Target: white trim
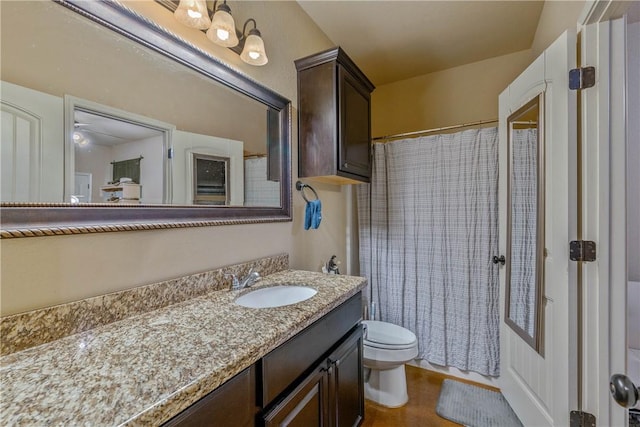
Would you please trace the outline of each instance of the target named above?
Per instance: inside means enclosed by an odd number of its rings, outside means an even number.
[[[617,372],[626,372],[626,226],[625,190],[626,174],[626,116],[625,112],[626,64],[625,17],[610,21],[606,20],[585,26],[582,30],[582,63],[596,66],[597,85],[593,88],[582,91],[582,170],[583,195],[581,208],[583,213],[582,235],[584,239],[597,241],[597,262],[582,265],[584,294],[583,305],[585,315],[584,320],[583,352],[585,359],[583,370],[583,410],[595,415],[601,425],[625,426],[629,422],[625,411],[610,398],[608,386],[610,374]]]
[[[610,92],[611,100],[609,113],[611,122],[610,135],[610,220],[609,261],[610,267],[608,281],[610,289],[610,336],[609,359],[610,373],[627,373],[627,288],[628,284],[627,275],[626,232],[627,228],[626,207],[626,147],[627,143],[626,126],[626,89],[627,85],[626,66],[626,17],[611,21],[611,87]],[[611,425],[623,425],[618,422],[620,416],[624,416],[624,422],[628,424],[628,415],[612,400]],[[621,345],[624,351],[619,351]]]
[[[626,0],[585,0],[585,6],[578,19],[578,29],[586,25],[603,22],[621,17],[626,14],[629,8],[633,5],[633,1]]]

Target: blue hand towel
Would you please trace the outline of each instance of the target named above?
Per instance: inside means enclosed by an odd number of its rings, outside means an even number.
[[[322,218],[321,209],[321,202],[318,198],[317,200],[308,201],[306,205],[305,216],[305,222],[304,227],[306,231],[310,228],[317,229],[319,226]]]

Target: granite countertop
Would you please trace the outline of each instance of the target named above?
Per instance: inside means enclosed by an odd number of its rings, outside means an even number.
[[[365,279],[351,276],[336,276],[310,272],[288,270],[267,276],[251,289],[277,284],[304,284],[319,291],[310,299],[290,306],[262,309],[244,308],[233,303],[235,298],[247,291],[218,291],[174,305],[132,317],[0,358],[0,425],[156,425],[168,420],[246,368],[365,287]]]

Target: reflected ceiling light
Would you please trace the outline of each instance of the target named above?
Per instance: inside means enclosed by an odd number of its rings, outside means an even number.
[[[174,13],[176,20],[184,25],[202,30],[210,27],[211,21],[209,17],[205,0],[180,0],[180,2]]]
[[[178,21],[189,27],[205,30],[207,38],[218,45],[229,48],[238,54],[245,63],[256,66],[261,66],[268,63],[263,39],[254,18],[250,18],[245,21],[242,33],[237,30],[230,8],[224,0],[220,4],[215,0],[213,8],[213,17],[209,19],[209,11],[204,0],[180,0],[179,5],[175,6],[177,2],[169,2],[162,0],[155,0],[160,4],[174,11],[174,15]],[[253,22],[253,27],[246,33],[247,25]]]
[[[79,146],[86,146],[89,142],[80,132],[76,131],[75,131],[72,136],[74,143],[78,145]]]

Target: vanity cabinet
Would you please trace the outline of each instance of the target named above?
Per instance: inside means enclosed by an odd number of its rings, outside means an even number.
[[[265,426],[285,425],[298,426],[352,426],[360,424],[364,416],[364,400],[362,356],[362,326],[360,325],[362,305],[361,293],[359,293],[263,358],[262,363],[262,394],[263,418]]]
[[[336,184],[344,184],[370,182],[371,158],[370,93],[376,88],[339,46],[332,49],[294,61],[298,72],[299,156],[299,176]]]
[[[360,425],[364,417],[364,400],[362,354],[363,327],[360,323],[362,310],[362,294],[359,292],[348,300],[260,359],[252,366],[243,371],[167,422],[164,426],[281,426],[323,426],[331,427]]]
[[[363,374],[362,363],[362,326],[358,325],[349,335],[339,347],[318,364],[314,368],[299,384],[295,389],[288,394],[271,410],[264,417],[264,427],[270,427],[283,425],[300,426],[330,426],[334,427],[343,426],[359,426],[364,418]]]

